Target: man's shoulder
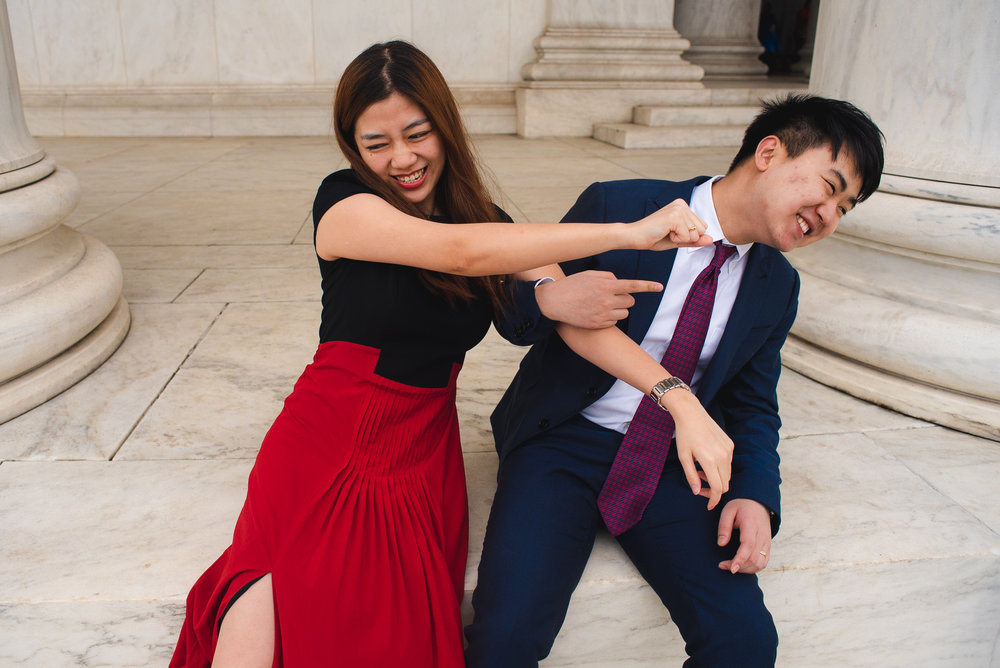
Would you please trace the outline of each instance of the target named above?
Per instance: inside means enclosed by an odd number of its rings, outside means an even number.
[[[751,265],[766,274],[771,274],[775,277],[782,280],[797,283],[798,272],[782,252],[770,246],[760,243],[755,243],[751,250]]]
[[[597,188],[603,191],[608,196],[622,195],[631,197],[642,196],[649,198],[653,198],[661,196],[669,196],[673,198],[689,196],[694,187],[710,178],[706,176],[700,176],[684,181],[671,181],[659,179],[628,179],[599,182],[592,184],[591,188]]]

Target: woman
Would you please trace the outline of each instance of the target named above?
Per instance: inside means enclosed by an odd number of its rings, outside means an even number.
[[[463,665],[459,608],[464,586],[468,510],[455,404],[455,380],[465,352],[481,340],[503,304],[510,279],[560,274],[557,267],[534,268],[615,248],[668,248],[705,243],[704,224],[681,205],[633,224],[514,225],[491,201],[482,183],[453,98],[440,72],[422,52],[402,41],[371,46],[348,66],[339,84],[334,105],[336,138],[351,167],[326,177],[314,203],[315,244],[322,274],[323,308],[319,348],[265,438],[249,480],[248,496],[235,528],[233,544],[198,581],[189,596],[185,623],[171,666],[401,666],[437,668]],[[648,390],[667,373],[615,328],[567,333],[585,353],[627,361],[629,369],[608,369]],[[697,400],[669,392],[677,414],[699,414]],[[728,483],[728,462],[720,457],[720,482]]]

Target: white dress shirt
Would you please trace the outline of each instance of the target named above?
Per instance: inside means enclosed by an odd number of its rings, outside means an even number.
[[[714,255],[714,246],[678,249],[672,269],[664,289],[658,309],[641,345],[655,360],[661,360],[666,351],[678,320],[682,306],[695,279],[710,263]],[[737,296],[746,264],[746,255],[753,244],[736,245],[737,253],[730,257],[721,268],[713,310],[706,339],[690,386],[695,392],[705,370],[717,349]],[[580,413],[589,420],[604,427],[625,433],[642,397],[643,393],[618,379],[607,393]],[[712,196],[712,184],[722,176],[717,176],[693,189],[690,204],[692,211],[707,224],[706,232],[714,241],[725,240],[716,213]]]

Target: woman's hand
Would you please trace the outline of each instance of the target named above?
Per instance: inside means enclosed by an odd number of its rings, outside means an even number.
[[[734,445],[731,439],[707,413],[695,395],[688,390],[676,389],[666,392],[661,398],[662,405],[667,407],[675,422],[675,436],[678,457],[693,493],[709,498],[708,509],[713,509],[719,502],[722,496],[729,488]],[[700,470],[695,466],[700,465]]]
[[[694,214],[687,203],[682,199],[677,199],[648,216],[630,225],[639,235],[636,248],[642,250],[667,250],[682,246],[704,246],[712,243],[712,239],[704,234],[707,224]]]

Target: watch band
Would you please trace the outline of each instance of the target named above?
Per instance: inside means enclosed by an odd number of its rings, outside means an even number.
[[[671,376],[655,384],[649,395],[660,408],[666,411],[667,409],[659,402],[664,394],[673,389],[682,388],[690,391],[691,389],[687,383],[675,376]]]

